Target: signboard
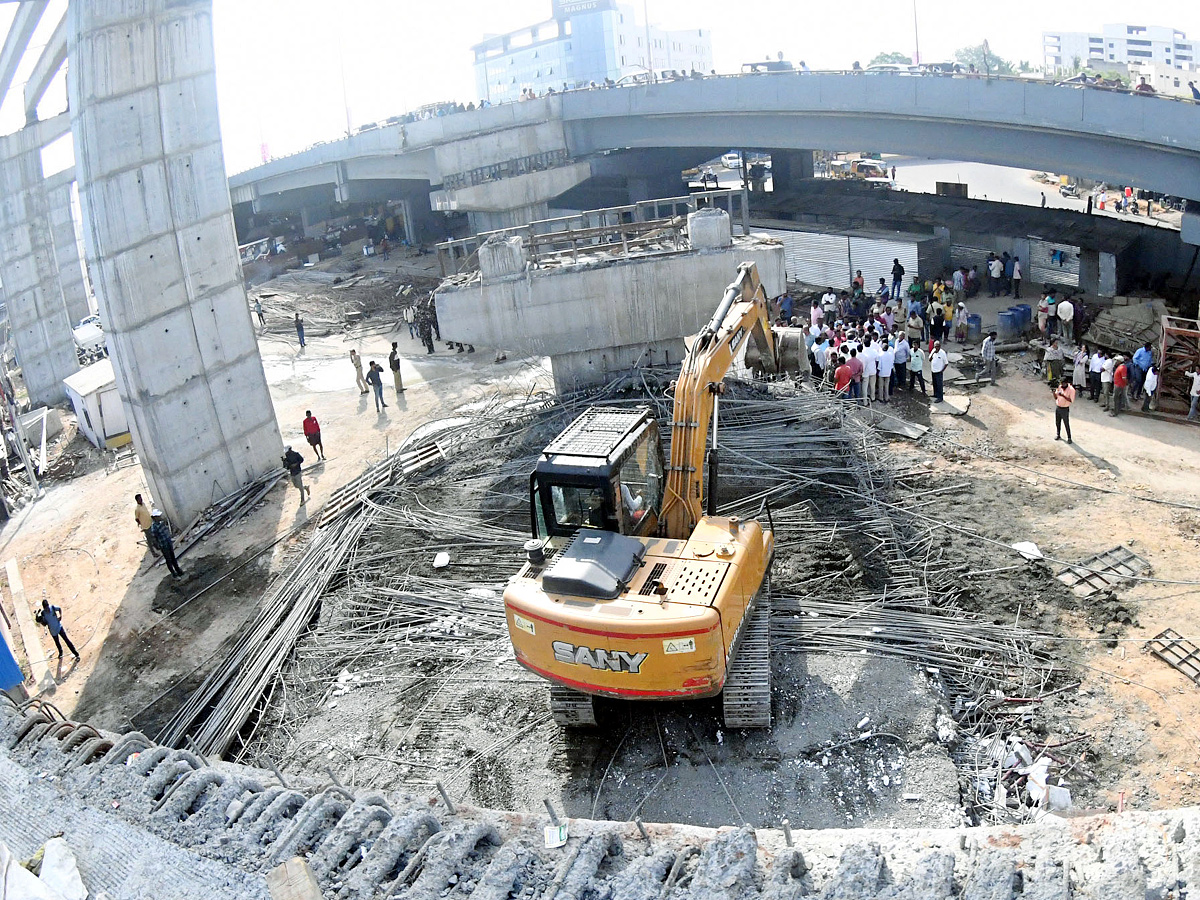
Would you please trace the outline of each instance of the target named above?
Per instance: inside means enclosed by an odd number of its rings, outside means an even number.
[[[617,8],[616,0],[552,0],[552,13],[554,18],[558,19],[567,18],[574,15],[605,10],[613,10]]]

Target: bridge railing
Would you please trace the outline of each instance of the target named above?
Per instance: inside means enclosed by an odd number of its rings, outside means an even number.
[[[568,252],[577,257],[579,250],[606,244],[621,244],[625,251],[659,229],[671,230],[677,241],[683,228],[669,224],[700,208],[709,207],[725,210],[733,222],[745,219],[745,197],[742,191],[725,189],[696,192],[688,195],[641,201],[631,204],[588,211],[540,220],[524,225],[491,231],[436,244],[442,278],[478,268],[478,248],[491,237],[520,237],[531,261],[539,261]]]

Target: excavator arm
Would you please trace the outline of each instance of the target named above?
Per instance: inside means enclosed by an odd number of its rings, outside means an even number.
[[[753,262],[739,265],[737,279],[725,289],[721,302],[711,320],[700,332],[682,364],[680,378],[676,384],[671,429],[671,443],[664,504],[659,524],[665,537],[687,539],[704,513],[706,444],[710,425],[714,420],[718,395],[723,392],[723,379],[733,361],[748,339],[755,341],[760,354],[760,365],[769,373],[776,371],[776,353],[766,297]],[[708,488],[715,506],[715,482],[711,477]]]

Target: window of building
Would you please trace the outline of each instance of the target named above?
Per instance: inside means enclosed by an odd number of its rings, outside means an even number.
[[[1101,37],[1089,37],[1089,43],[1093,43],[1102,44],[1104,39]]]
[[[1128,39],[1126,44],[1133,46],[1143,46],[1148,47],[1152,45],[1150,40],[1142,40]]]
[[[625,42],[625,38],[624,35],[619,35],[618,38],[618,43],[623,46]]]
[[[1173,81],[1173,85],[1176,89],[1180,87],[1180,79],[1176,77]]]
[[[621,65],[624,66],[626,65],[626,58],[625,56],[621,56]]]
[[[1153,55],[1151,51],[1130,49],[1126,51],[1128,56],[1142,58],[1151,58]]]

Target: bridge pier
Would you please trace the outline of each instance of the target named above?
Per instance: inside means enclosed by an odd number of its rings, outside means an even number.
[[[68,87],[76,150],[76,166],[90,262],[109,337],[117,385],[126,408],[134,441],[156,502],[180,527],[215,500],[278,465],[282,445],[251,321],[239,264],[220,140],[213,54],[211,0],[150,0],[132,5],[113,0],[70,3]]]
[[[48,179],[49,220],[53,236],[54,256],[64,303],[69,319],[72,324],[92,314],[92,310],[83,259],[80,250],[80,243],[73,211],[72,197],[75,180],[73,169]]]
[[[811,150],[777,150],[769,150],[772,164],[771,172],[773,191],[777,193],[791,190],[799,180],[814,178],[814,156]]]
[[[62,380],[79,369],[72,331],[72,319],[65,302],[55,255],[55,237],[51,224],[51,202],[42,170],[41,151],[54,131],[65,125],[65,118],[30,125],[0,140],[0,223],[0,274],[16,351],[31,405],[36,406],[59,403],[66,398]]]

